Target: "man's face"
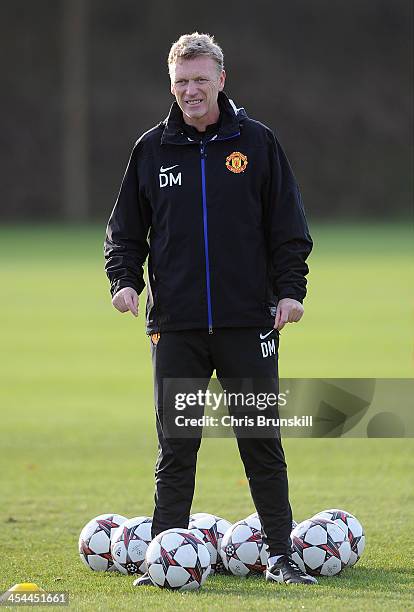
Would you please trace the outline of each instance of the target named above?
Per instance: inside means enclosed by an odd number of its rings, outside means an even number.
[[[205,127],[210,123],[214,123],[218,118],[218,110],[217,99],[219,91],[223,91],[225,80],[225,71],[218,72],[217,63],[209,57],[200,56],[192,59],[181,59],[175,64],[171,66],[171,92],[175,97],[178,104],[183,113],[185,122],[192,125]]]

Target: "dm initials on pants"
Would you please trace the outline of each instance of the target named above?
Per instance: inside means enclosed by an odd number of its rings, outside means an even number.
[[[263,358],[265,358],[276,354],[276,348],[275,341],[276,340],[273,339],[269,340],[265,341],[267,342],[261,342],[261,349]]]

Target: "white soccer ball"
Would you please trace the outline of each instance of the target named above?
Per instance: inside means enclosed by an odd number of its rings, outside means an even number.
[[[221,542],[220,553],[225,569],[238,576],[247,576],[253,573],[262,573],[266,568],[268,557],[267,547],[263,542],[260,522],[258,518],[252,517],[237,522],[226,531]]]
[[[292,558],[297,564],[301,570],[312,575],[332,576],[337,574],[345,567],[349,560],[351,552],[350,543],[344,530],[338,525],[332,521],[322,518],[312,518],[299,523],[292,532],[291,536],[293,553]]]
[[[257,512],[255,512],[253,513],[247,517],[246,518],[245,520],[253,518],[255,518],[259,519],[259,516]],[[298,523],[292,519],[292,530],[296,527]]]
[[[202,586],[211,570],[210,559],[210,554],[207,548],[200,538],[188,530],[179,528],[173,528],[165,531],[157,535],[149,545],[146,554],[146,561],[149,574],[153,582],[157,586],[179,591],[196,590]]]
[[[206,513],[202,513],[202,515],[190,521],[189,526],[189,530],[193,531],[195,529],[201,532],[202,540],[209,551],[211,562],[211,574],[221,571],[223,563],[222,562],[219,551],[224,534],[231,526],[230,522],[220,517]]]
[[[208,515],[209,514],[204,512],[200,512],[198,513],[190,514],[189,521],[190,522],[191,522],[198,519],[198,518],[202,517],[206,515]]]
[[[152,519],[145,516],[141,516],[130,519],[126,521],[116,529],[111,539],[111,552],[115,568],[123,574],[130,574],[145,573],[147,570],[145,559],[146,551],[152,539],[151,535]]]
[[[79,539],[79,550],[80,558],[86,566],[95,571],[106,571],[115,570],[111,552],[111,538],[116,529],[128,519],[126,517],[116,514],[102,514],[89,521],[82,530]]]
[[[347,566],[352,566],[359,560],[364,550],[366,541],[363,527],[356,517],[347,511],[338,509],[329,509],[318,513],[311,518],[323,518],[331,520],[343,528],[347,535],[351,546],[351,553]]]

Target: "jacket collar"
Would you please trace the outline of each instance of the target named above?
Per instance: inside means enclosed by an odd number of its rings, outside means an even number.
[[[243,108],[237,109],[233,101],[229,99],[224,92],[219,92],[218,98],[218,102],[221,118],[216,140],[220,140],[225,139],[240,133],[240,121],[245,118],[246,114]],[[182,112],[175,100],[166,118],[160,125],[164,127],[161,139],[161,144],[187,144],[190,142],[183,130],[184,122]]]

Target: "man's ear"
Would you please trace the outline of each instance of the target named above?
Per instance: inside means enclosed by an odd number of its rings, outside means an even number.
[[[223,69],[220,75],[219,80],[219,91],[222,91],[224,88],[224,86],[226,78],[226,73],[224,69]]]

